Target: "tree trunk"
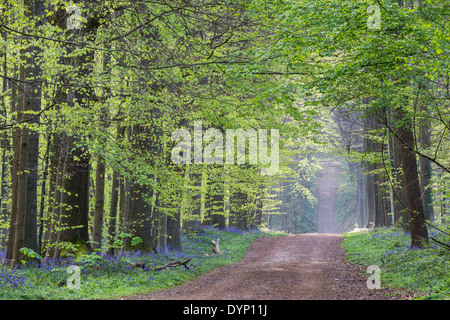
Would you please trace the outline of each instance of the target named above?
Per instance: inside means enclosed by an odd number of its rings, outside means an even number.
[[[405,186],[404,175],[402,161],[402,143],[397,136],[393,136],[393,141],[394,149],[393,147],[394,157],[394,181],[395,185],[394,192],[394,222],[399,223],[405,232],[409,230],[409,216],[407,210],[407,206]]]
[[[180,212],[178,209],[175,214],[173,216],[171,215],[167,216],[167,248],[170,250],[176,250],[181,249],[180,228],[181,227],[180,220]]]
[[[409,218],[409,227],[411,235],[411,246],[416,247],[422,247],[422,241],[428,240],[428,233],[424,221],[425,217],[421,197],[420,187],[416,161],[416,156],[412,148],[414,148],[414,136],[410,125],[408,126],[409,122],[404,120],[408,119],[405,111],[401,107],[395,108],[395,114],[397,122],[402,124],[397,126],[397,135],[403,145],[401,149],[401,153],[404,178],[404,185],[406,196],[406,201]]]
[[[156,221],[154,221],[155,226],[154,227],[155,232],[154,234],[156,245],[156,249],[160,252],[167,252],[167,228],[168,218],[165,212],[163,204],[163,200],[160,193],[158,193],[156,198],[155,204],[153,210],[153,216]]]
[[[183,230],[187,233],[196,233],[202,231],[201,222],[201,197],[202,177],[202,173],[190,173],[191,181],[193,184],[190,189],[192,190],[192,194],[191,201],[188,212],[186,216],[183,220]],[[195,168],[195,170],[199,170],[199,168]]]
[[[68,137],[68,158],[66,164],[65,175],[63,179],[63,188],[60,215],[59,231],[57,237],[57,243],[62,246],[64,242],[72,244],[78,253],[90,253],[92,248],[89,244],[89,233],[88,229],[89,213],[89,188],[90,166],[90,155],[87,148],[82,146],[76,146],[78,138]],[[58,248],[55,255],[57,257],[65,254],[72,250],[61,250]]]
[[[62,204],[64,212],[60,211],[60,230],[56,238],[60,247],[64,243],[71,244],[79,252],[90,252],[88,223],[89,219],[89,193],[90,171],[90,152],[78,134],[72,134],[68,139],[68,157],[66,165],[66,174],[63,181],[64,189],[62,196]],[[93,71],[94,51],[88,48],[84,53],[78,56],[66,58],[64,62],[75,68],[80,78],[85,79],[89,77]],[[93,41],[99,26],[100,17],[96,16],[87,18],[81,29],[69,31],[69,40],[72,42],[89,41]],[[71,87],[72,92],[69,92],[66,100],[71,104],[78,103],[80,108],[86,108],[90,101],[95,97],[95,93],[91,87],[89,81],[83,86]],[[54,16],[55,20],[61,28],[66,29],[68,15],[65,9],[59,9]],[[68,53],[72,53],[79,48],[75,45],[69,44]],[[65,249],[61,251],[59,247],[54,254],[57,257],[68,250]]]
[[[46,227],[42,251],[45,256],[51,256],[53,249],[52,244],[54,244],[56,240],[56,235],[55,228],[59,219],[59,214],[61,203],[61,191],[63,187],[62,184],[63,178],[65,174],[65,166],[67,154],[63,135],[56,133],[53,136],[51,143],[50,170],[50,182],[49,191],[48,208],[46,220]]]
[[[133,236],[138,236],[144,241],[133,248],[149,252],[154,250],[153,244],[154,238],[151,231],[152,227],[152,211],[151,200],[154,194],[152,187],[140,183],[133,180],[130,184],[130,201],[128,221],[126,227],[129,233]],[[147,127],[136,125],[133,129],[133,133],[132,138],[137,152],[140,156],[145,155],[151,163],[154,163],[153,155],[152,153],[156,143],[154,139],[158,142],[158,138],[154,136],[154,132]]]
[[[134,237],[139,237],[142,239],[142,243],[132,247],[133,250],[139,250],[147,252],[153,251],[153,240],[151,232],[151,207],[148,202],[151,197],[151,192],[149,188],[133,182],[130,186],[130,203],[128,219],[126,225],[127,233],[130,233]]]
[[[12,148],[11,171],[11,210],[9,227],[8,236],[8,244],[5,258],[8,260],[12,260],[14,248],[15,230],[15,224],[17,213],[17,188],[18,182],[19,162],[19,151],[20,135],[21,131],[20,128],[12,128]],[[17,86],[13,85],[11,91],[11,112],[13,120],[19,121],[17,113],[18,109]],[[13,73],[13,75],[16,75],[16,69]]]
[[[247,195],[240,190],[235,190],[231,196],[230,203],[230,221],[229,225],[238,229],[243,230],[248,230],[247,218],[245,214],[245,206],[247,199]]]
[[[215,165],[214,164],[208,174],[207,189],[206,195],[205,210],[205,215],[207,219],[204,218],[204,224],[209,225],[216,226],[220,228],[225,228],[226,224],[224,208],[224,176],[223,167]]]
[[[7,203],[8,195],[8,185],[7,174],[9,158],[7,151],[10,147],[10,140],[8,136],[8,133],[5,129],[0,138],[0,149],[2,153],[0,161],[2,162],[1,166],[0,207],[0,221],[6,222],[8,218],[8,207]],[[2,65],[3,69],[2,94],[1,98],[2,104],[2,108],[0,112],[0,116],[6,119],[7,111],[6,98],[8,94],[8,59],[6,49],[2,57],[3,61]],[[5,248],[7,237],[7,229],[2,227],[0,229],[0,248]],[[4,29],[1,33],[1,37],[4,41],[8,41],[7,37],[7,33]],[[2,24],[7,25],[7,20],[5,16]]]
[[[432,194],[432,190],[430,186],[430,183],[432,176],[431,160],[421,156],[419,159],[420,161],[420,185],[425,219],[430,221],[434,221],[433,203]],[[431,146],[430,129],[430,125],[429,120],[427,116],[428,108],[425,102],[420,104],[420,109],[423,113],[420,124],[419,129],[420,144],[422,149],[426,149]]]
[[[366,227],[371,227],[375,226],[377,213],[377,200],[376,180],[376,176],[372,173],[376,168],[375,164],[370,163],[366,163],[364,171],[364,181],[363,179],[365,197],[364,201],[365,205],[365,217]],[[365,135],[371,130],[375,129],[375,120],[372,116],[368,115],[364,121],[364,125]],[[374,142],[365,136],[364,138],[364,152],[374,152],[375,150]]]
[[[102,246],[102,235],[104,219],[104,208],[105,196],[104,192],[105,186],[105,176],[106,168],[104,160],[101,156],[98,156],[97,161],[96,173],[95,188],[95,201],[93,222],[92,237],[92,249],[100,249]]]
[[[17,210],[11,222],[14,227],[14,240],[9,242],[9,246],[12,246],[11,264],[14,265],[18,263],[20,259],[19,251],[23,246],[37,251],[37,192],[38,172],[39,140],[39,135],[23,125],[23,127],[15,129],[16,134],[20,135],[16,138],[16,143],[13,144],[13,149],[16,148],[14,155],[18,157],[17,166],[13,166],[13,174],[17,176],[17,198],[12,200],[17,201],[15,210]],[[21,59],[23,63],[20,67],[20,79],[25,81],[21,82],[18,97],[17,120],[24,123],[38,124],[38,117],[33,114],[29,114],[30,111],[37,112],[40,110],[41,89],[39,79],[41,72],[36,56],[39,52],[39,48],[30,46],[21,50]],[[25,9],[24,16],[31,18],[37,18],[36,28],[42,24],[44,11],[44,0],[25,0],[24,5]]]

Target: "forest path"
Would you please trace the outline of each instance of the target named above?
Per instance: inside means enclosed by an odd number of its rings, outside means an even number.
[[[333,234],[301,234],[282,237],[263,237],[254,241],[241,262],[218,268],[197,278],[193,281],[170,289],[147,294],[125,297],[121,299],[148,300],[218,300],[222,299],[235,300],[301,300],[314,299],[318,300],[341,299],[387,299],[385,290],[368,290],[366,284],[366,279],[361,273],[363,267],[345,261],[345,254],[340,245],[343,237]]]

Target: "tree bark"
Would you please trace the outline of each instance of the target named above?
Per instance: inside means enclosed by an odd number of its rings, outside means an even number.
[[[0,205],[0,221],[6,222],[8,218],[8,207],[7,203],[8,195],[8,186],[7,173],[9,160],[9,156],[7,155],[7,151],[10,147],[10,141],[6,129],[2,134],[0,140],[0,150],[2,150],[1,161],[2,161],[1,168]],[[3,60],[2,66],[3,68],[2,95],[1,99],[2,103],[2,108],[0,111],[0,116],[6,118],[7,112],[6,98],[8,94],[8,56],[6,50],[2,56]],[[7,232],[6,228],[0,228],[0,246],[1,248],[5,247],[7,238]],[[0,34],[2,39],[8,42],[7,33],[4,29]],[[7,25],[8,22],[5,16],[2,24]]]
[[[13,176],[17,176],[16,185],[17,196],[12,201],[17,201],[15,208],[16,212],[12,216],[11,223],[14,227],[8,246],[12,246],[12,251],[10,248],[11,260],[11,264],[14,265],[18,263],[20,259],[20,255],[19,251],[23,246],[37,251],[37,192],[38,172],[39,140],[38,134],[27,127],[27,124],[38,124],[38,117],[29,112],[38,112],[40,109],[41,89],[39,79],[41,72],[36,56],[39,52],[39,48],[31,46],[29,43],[24,43],[29,46],[21,50],[21,57],[22,63],[19,76],[22,81],[19,85],[17,115],[17,121],[26,125],[14,129],[16,136],[13,146],[16,166],[13,166]],[[25,0],[24,5],[25,9],[24,16],[31,18],[37,18],[35,28],[43,23],[44,5],[44,0]]]
[[[202,231],[201,220],[201,197],[202,177],[202,173],[191,173],[190,176],[193,183],[191,187],[192,193],[191,201],[187,215],[183,218],[183,230],[187,233],[196,233]],[[194,168],[194,170],[199,170],[199,168]]]
[[[167,248],[170,250],[176,250],[181,249],[180,229],[181,225],[180,218],[180,212],[178,209],[175,214],[173,216],[168,214],[167,219]]]
[[[102,246],[102,235],[103,229],[104,219],[105,185],[105,176],[106,168],[104,160],[101,156],[98,156],[97,159],[96,174],[95,187],[95,201],[93,222],[92,237],[92,249],[100,249]]]
[[[364,177],[363,181],[364,187],[364,193],[365,197],[364,201],[365,207],[365,225],[367,228],[375,226],[377,214],[377,194],[376,177],[372,172],[376,169],[376,165],[371,163],[367,162],[364,169]],[[364,120],[364,127],[365,135],[367,135],[369,131],[375,129],[375,120],[372,115],[368,115]],[[375,152],[375,143],[365,136],[364,139],[364,152]]]
[[[393,149],[394,155],[393,159],[394,167],[393,177],[395,185],[394,188],[394,223],[399,223],[404,231],[409,231],[409,216],[407,210],[406,193],[404,187],[405,186],[403,169],[402,162],[402,144],[398,137],[394,135],[393,140]]]
[[[401,153],[404,178],[404,185],[406,197],[406,201],[409,218],[409,228],[411,235],[411,246],[416,247],[422,247],[422,243],[424,240],[428,240],[428,233],[424,222],[425,216],[421,196],[416,156],[413,150],[414,146],[414,136],[406,113],[400,106],[395,109],[395,116],[398,124],[396,129],[398,137],[402,143]]]
[[[432,221],[434,220],[433,203],[432,194],[432,190],[430,187],[430,183],[432,175],[431,161],[422,156],[419,158],[420,164],[420,185],[425,219]],[[426,149],[431,146],[430,129],[429,119],[427,118],[428,106],[424,103],[420,103],[420,109],[423,114],[420,121],[419,132],[420,145],[422,149]]]
[[[92,249],[89,243],[89,233],[88,229],[89,213],[89,188],[90,166],[90,155],[86,147],[76,145],[78,138],[68,137],[68,158],[66,164],[66,171],[63,180],[62,204],[60,212],[60,218],[59,231],[57,237],[58,244],[68,243],[73,244],[78,253],[89,253]],[[57,249],[55,256],[58,257],[69,252],[66,250],[61,250]]]

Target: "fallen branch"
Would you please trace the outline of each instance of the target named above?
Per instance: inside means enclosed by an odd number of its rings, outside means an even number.
[[[446,243],[440,241],[432,237],[430,237],[430,239],[443,247],[448,250],[450,250],[450,245]]]
[[[192,260],[190,259],[189,259],[185,261],[176,261],[165,264],[166,265],[156,267],[149,270],[159,271],[164,269],[176,267],[183,266],[187,269],[189,269],[190,268],[186,265]],[[132,263],[133,266],[136,267],[143,268],[141,269],[146,270],[147,265],[144,263]]]
[[[189,268],[187,265],[188,261],[189,263],[191,259],[189,259],[183,262],[179,261],[171,262],[162,266],[157,267],[152,270],[154,270],[158,271],[164,269],[172,267],[184,266],[186,269],[190,269]]]

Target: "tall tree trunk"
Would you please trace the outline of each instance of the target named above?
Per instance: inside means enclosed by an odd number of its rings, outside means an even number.
[[[112,256],[115,252],[115,248],[113,246],[116,240],[118,227],[117,218],[118,214],[119,202],[119,191],[122,190],[121,195],[123,195],[123,182],[117,169],[113,169],[112,185],[111,189],[110,208],[109,215],[108,238],[108,254]],[[124,138],[125,131],[125,127],[117,124],[117,139],[118,141]],[[120,223],[120,217],[119,219],[119,225]]]
[[[194,233],[198,232],[202,230],[201,223],[201,197],[202,177],[202,173],[194,173],[190,173],[191,180],[194,184],[190,187],[192,194],[191,201],[188,212],[186,216],[183,220],[183,230],[187,233]],[[190,168],[195,170],[199,170],[199,168]]]
[[[245,212],[245,206],[247,199],[247,194],[240,190],[240,186],[239,189],[234,191],[231,196],[230,203],[230,221],[229,225],[238,229],[243,230],[248,230],[247,218]]]
[[[60,222],[57,240],[58,244],[68,243],[72,244],[79,253],[86,253],[90,252],[92,248],[89,244],[89,233],[88,229],[89,211],[89,188],[90,166],[90,155],[86,147],[76,145],[78,138],[68,137],[68,156],[65,173],[63,180],[62,204],[59,218]],[[56,257],[67,253],[67,250],[56,250]]]
[[[402,143],[401,153],[404,178],[404,185],[406,196],[406,201],[409,218],[409,228],[411,235],[411,246],[416,247],[422,247],[422,240],[428,240],[428,233],[424,222],[425,216],[421,196],[419,177],[417,169],[417,162],[415,152],[413,151],[414,145],[414,136],[408,121],[406,121],[408,118],[405,111],[400,106],[394,110],[396,120],[399,124],[396,129],[398,137]]]
[[[153,215],[156,220],[156,225],[154,229],[156,231],[154,236],[156,237],[156,249],[160,252],[166,252],[168,248],[168,244],[167,240],[168,234],[168,217],[166,213],[162,204],[164,200],[161,199],[161,195],[158,195],[157,199],[155,203]]]
[[[15,224],[17,213],[17,186],[18,182],[19,162],[19,154],[20,132],[21,132],[20,128],[12,128],[12,152],[11,167],[11,210],[9,227],[8,236],[8,243],[6,255],[6,260],[12,260],[14,248],[15,230]],[[18,89],[16,85],[13,85],[11,89],[11,112],[13,120],[19,121],[17,112],[18,108],[18,101],[17,96]],[[16,70],[14,70],[13,75],[16,75]]]
[[[127,180],[122,177],[119,181],[120,197],[119,205],[120,209],[119,217],[120,225],[118,226],[119,234],[126,233],[128,232],[128,224],[130,208],[131,197],[130,196],[130,184]],[[123,252],[126,248],[126,238],[122,238],[122,247],[121,249]]]
[[[181,249],[180,229],[181,225],[180,216],[180,212],[178,209],[174,215],[168,215],[167,218],[167,246],[169,250],[176,250]]]
[[[89,214],[90,152],[78,134],[72,134],[68,139],[69,152],[66,167],[66,175],[63,182],[64,188],[62,205],[64,207],[64,214],[60,215],[61,229],[57,234],[58,243],[70,243],[80,252],[90,252],[92,248],[89,244],[89,232],[88,228]],[[76,69],[78,74],[81,79],[88,79],[93,71],[94,51],[88,47],[84,53],[78,56],[64,59],[67,64],[69,64]],[[72,30],[68,32],[71,42],[93,41],[100,25],[99,16],[87,17],[85,24],[81,25],[79,30]],[[68,95],[67,101],[72,104],[79,103],[81,108],[85,108],[95,96],[95,92],[90,86],[89,79],[81,86],[76,86]],[[66,29],[68,15],[65,9],[59,9],[54,18],[62,29]],[[69,53],[71,53],[77,49],[75,45],[70,44]],[[54,255],[59,256],[61,252],[58,249]],[[77,79],[69,79],[73,82]]]
[[[419,159],[420,161],[420,185],[425,219],[432,221],[434,220],[433,203],[432,194],[432,190],[430,186],[430,183],[432,176],[431,160],[421,156]],[[419,133],[420,145],[422,149],[426,149],[431,146],[430,129],[430,121],[427,116],[428,108],[425,102],[420,104],[420,109],[423,113],[423,114],[419,128]]]
[[[212,199],[212,205],[213,210],[211,215],[212,223],[220,228],[226,228],[226,218],[224,208],[225,198],[224,200],[225,194],[225,173],[223,167],[217,166],[215,171],[216,173],[214,191]]]
[[[394,194],[394,222],[399,223],[405,232],[409,230],[409,216],[407,210],[407,206],[405,186],[403,166],[402,163],[402,149],[403,145],[396,135],[395,137],[394,135],[393,140],[394,149],[393,147],[394,157],[394,181],[395,185]]]
[[[208,173],[207,187],[205,203],[205,216],[203,220],[203,225],[209,225],[216,226],[220,228],[224,228],[226,222],[225,218],[224,205],[224,177],[223,166],[213,165],[212,164],[211,169]]]
[[[51,256],[53,249],[52,244],[54,244],[56,240],[56,234],[55,229],[59,220],[59,214],[61,203],[61,191],[63,187],[62,184],[63,178],[65,174],[65,167],[67,152],[65,147],[64,136],[61,134],[56,133],[52,135],[50,158],[50,183],[49,190],[48,207],[46,219],[46,227],[42,251],[45,256]]]
[[[126,227],[128,233],[129,233],[134,237],[140,237],[143,241],[138,245],[133,247],[133,249],[149,252],[153,251],[153,240],[151,232],[151,206],[148,201],[151,197],[151,192],[148,187],[135,183],[130,183],[130,203],[128,219]]]
[[[47,140],[46,152],[44,157],[45,161],[43,174],[41,188],[40,202],[39,217],[39,221],[38,225],[39,229],[38,236],[38,252],[42,255],[42,243],[44,231],[45,219],[44,215],[45,207],[47,192],[47,179],[49,168],[49,156],[51,144],[51,137],[52,136],[48,135],[46,140]]]
[[[6,222],[8,219],[8,204],[7,206],[8,191],[7,174],[9,158],[7,152],[10,146],[10,140],[5,129],[0,138],[1,162],[0,201],[0,221]],[[7,112],[6,98],[8,94],[8,59],[6,49],[2,56],[2,67],[3,75],[2,88],[1,105],[0,116],[6,118]],[[2,248],[6,245],[7,233],[6,228],[1,227],[0,230],[0,248]],[[7,37],[7,33],[4,29],[0,34],[0,35],[4,42],[8,41]],[[2,22],[5,26],[8,23],[5,14]]]
[[[153,251],[153,244],[154,238],[151,231],[152,227],[152,211],[151,200],[153,197],[153,190],[150,186],[142,184],[136,181],[132,181],[130,184],[130,201],[128,221],[126,227],[128,231],[133,236],[139,236],[143,241],[138,246],[134,246],[133,248],[148,252]],[[158,140],[148,128],[138,125],[134,125],[132,139],[134,142],[134,147],[139,156],[146,156],[152,164],[154,161],[152,152],[155,145],[154,139]]]
[[[113,246],[115,242],[117,234],[116,233],[117,223],[117,219],[119,192],[119,175],[118,171],[114,170],[112,178],[111,194],[110,203],[109,217],[108,232],[108,251],[107,251],[109,255],[112,255],[116,252]]]
[[[364,191],[365,197],[364,201],[365,205],[365,219],[366,227],[371,227],[375,226],[377,213],[377,192],[376,179],[375,174],[371,173],[376,169],[376,165],[370,163],[366,163],[364,173]],[[368,115],[364,120],[364,125],[365,135],[372,130],[375,129],[375,120],[372,115]],[[364,152],[375,152],[375,147],[374,142],[365,136],[364,139]]]
[[[92,249],[100,249],[102,246],[102,235],[104,220],[104,208],[105,196],[104,192],[105,186],[105,176],[106,168],[104,160],[101,156],[98,156],[97,159],[96,174],[95,185],[95,199],[94,212],[92,234]]]
[[[9,242],[9,246],[13,246],[11,260],[11,264],[17,264],[20,259],[19,251],[23,246],[37,251],[37,192],[38,172],[39,140],[37,133],[33,132],[27,126],[23,126],[14,130],[19,134],[12,148],[17,148],[13,155],[18,156],[17,166],[13,166],[13,174],[17,175],[17,183],[16,212],[11,222],[14,226],[14,240]],[[38,117],[34,114],[40,110],[41,89],[39,79],[41,72],[35,55],[39,54],[39,48],[31,46],[28,42],[25,44],[29,46],[21,50],[21,57],[22,63],[19,76],[22,81],[19,88],[18,97],[17,120],[22,123],[27,123],[34,124],[38,123]],[[24,3],[25,10],[24,15],[32,19],[35,17],[37,22],[36,27],[42,24],[44,11],[44,0],[25,0]]]

